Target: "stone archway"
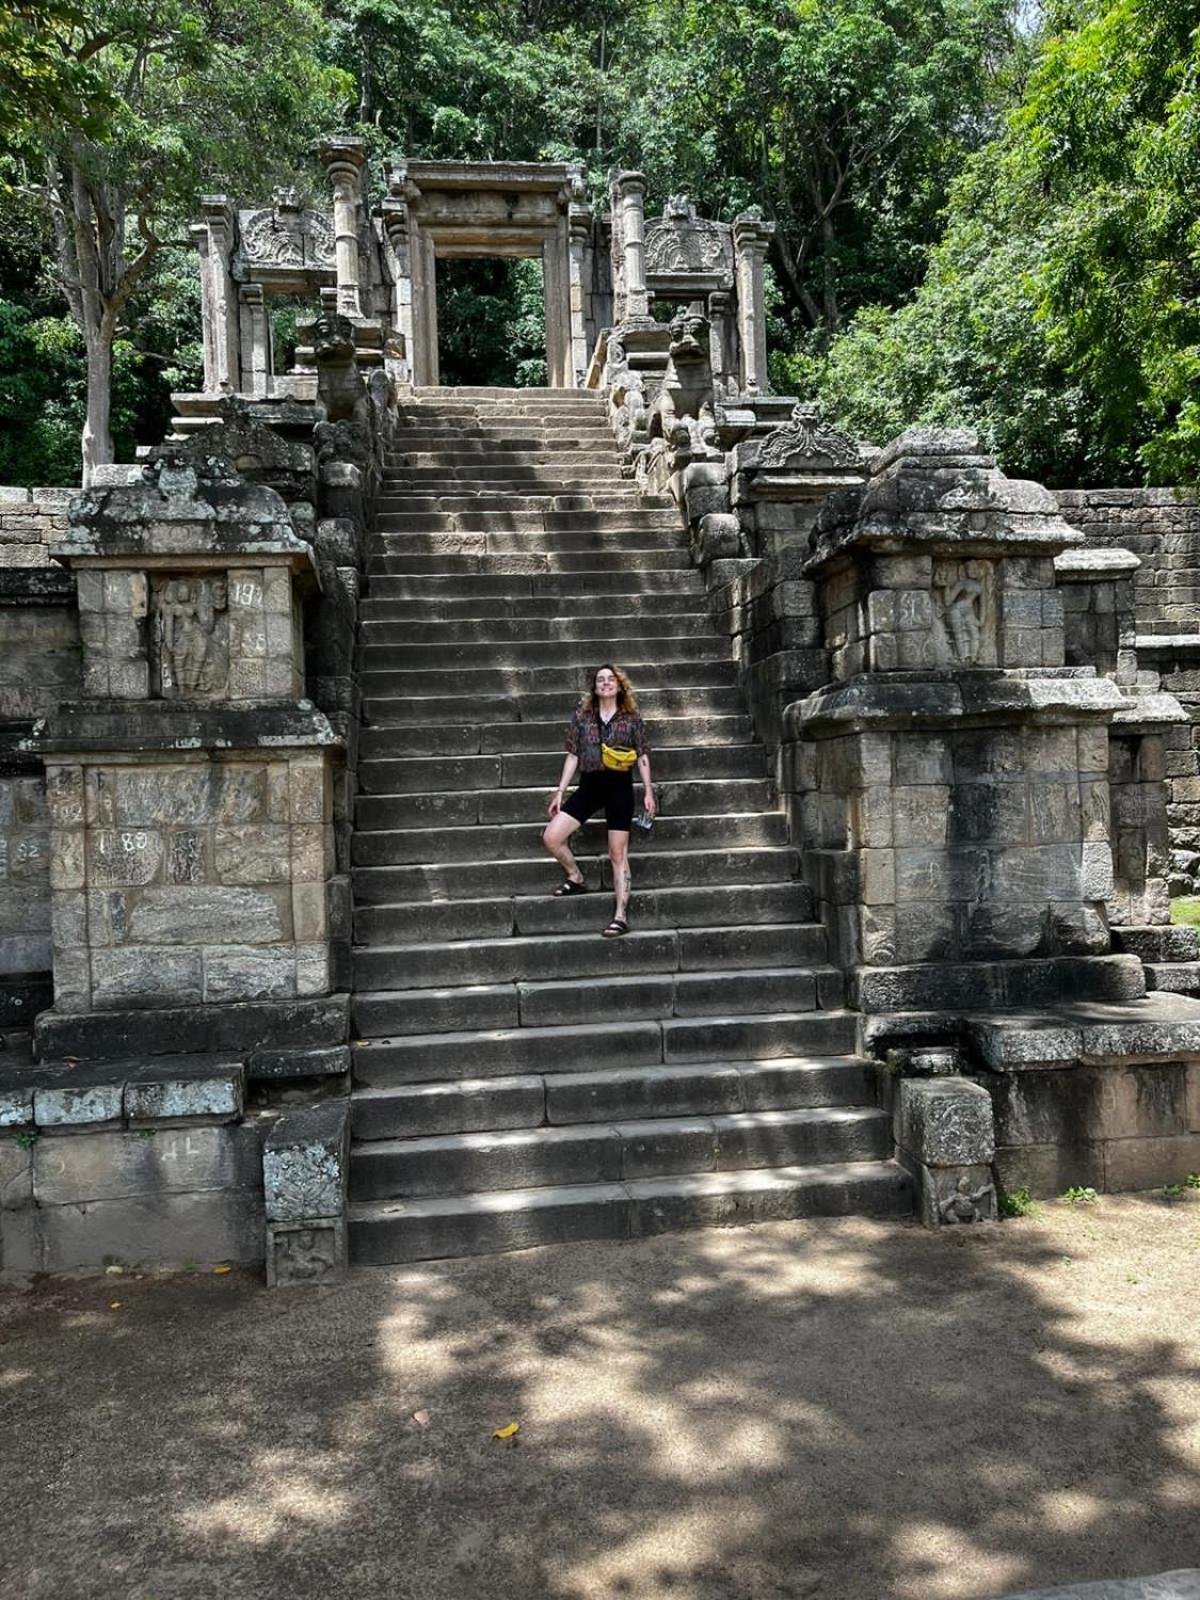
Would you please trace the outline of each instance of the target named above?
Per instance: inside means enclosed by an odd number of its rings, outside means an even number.
[[[581,387],[602,316],[592,291],[594,236],[592,211],[584,202],[583,168],[573,164],[409,161],[398,157],[388,168],[389,194],[383,204],[384,229],[392,252],[400,327],[409,351],[412,381],[419,386],[438,384],[437,260],[470,257],[538,258],[543,264],[548,383],[553,387]]]

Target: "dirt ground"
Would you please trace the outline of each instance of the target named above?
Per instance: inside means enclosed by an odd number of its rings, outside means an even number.
[[[626,1245],[568,1245],[501,1257],[359,1272],[342,1288],[268,1292],[248,1273],[109,1278],[0,1292],[0,1592],[22,1600],[77,1597],[467,1600],[966,1600],[1024,1588],[1200,1565],[1200,1195],[1169,1204],[1158,1196],[1108,1198],[1078,1209],[1058,1201],[1003,1227],[927,1234],[912,1225],[854,1220],[687,1234]],[[503,1443],[492,1432],[516,1421],[520,1431]]]

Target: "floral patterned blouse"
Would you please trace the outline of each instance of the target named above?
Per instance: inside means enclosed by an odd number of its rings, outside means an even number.
[[[609,724],[601,724],[599,713],[579,707],[575,710],[567,734],[566,751],[578,758],[580,773],[605,771],[601,755],[601,741],[617,748],[636,750],[639,757],[649,754],[649,744],[640,713],[617,710]]]

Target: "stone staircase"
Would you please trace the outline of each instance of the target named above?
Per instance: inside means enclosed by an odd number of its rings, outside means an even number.
[[[502,1250],[565,1239],[623,1237],[688,1226],[854,1211],[894,1214],[912,1209],[907,1177],[891,1162],[890,1124],[875,1104],[868,1067],[853,1056],[854,1024],[802,885],[724,643],[713,630],[675,511],[626,482],[599,400],[575,391],[416,390],[402,447],[388,466],[362,612],[360,662],[364,709],[354,850],[355,968],[350,1235],[357,1261],[388,1262]],[[648,724],[662,812],[650,837],[633,836],[631,934],[616,941],[599,937],[612,909],[608,893],[553,899],[562,875],[539,844],[547,799],[560,771],[566,725],[590,668],[613,658],[631,673]],[[576,835],[577,855],[592,887],[609,884],[602,821]]]

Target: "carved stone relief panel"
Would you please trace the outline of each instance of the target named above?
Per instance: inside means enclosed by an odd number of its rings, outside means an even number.
[[[335,264],[335,239],[332,221],[328,214],[287,205],[278,205],[239,213],[242,248],[247,264],[252,268],[330,269]]]
[[[225,695],[229,672],[228,584],[224,576],[197,574],[173,574],[154,577],[151,593],[151,649],[154,684],[162,698],[216,698]]]
[[[793,409],[789,423],[772,430],[763,441],[757,466],[763,469],[857,468],[861,467],[860,451],[853,439],[823,419],[819,407],[811,403],[800,402]]]
[[[994,666],[997,662],[997,611],[995,593],[995,568],[993,562],[977,559],[943,559],[934,562],[932,578],[933,610],[932,648],[935,662],[942,666]]]
[[[656,274],[705,273],[723,273],[732,281],[733,263],[732,236],[730,226],[699,218],[687,195],[674,195],[668,201],[663,217],[647,223],[645,238],[645,262],[647,272]]]

